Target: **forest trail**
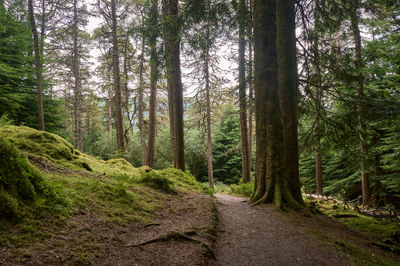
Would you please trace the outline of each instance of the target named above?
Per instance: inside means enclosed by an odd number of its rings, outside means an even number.
[[[283,218],[284,214],[279,212],[271,205],[261,205],[250,207],[245,198],[223,194],[216,194],[217,208],[220,214],[220,225],[217,242],[215,247],[216,255],[216,260],[213,265],[324,265],[352,265],[349,259],[343,254],[327,246],[310,233],[306,233],[302,228],[301,224],[292,224],[288,220]]]

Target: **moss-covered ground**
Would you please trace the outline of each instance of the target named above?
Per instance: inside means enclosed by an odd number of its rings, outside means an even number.
[[[5,262],[27,262],[32,255],[32,246],[50,247],[57,250],[57,245],[65,247],[66,240],[60,240],[57,232],[69,231],[79,235],[83,225],[89,229],[98,226],[110,234],[118,228],[151,224],[155,213],[168,202],[193,193],[210,193],[207,187],[197,182],[190,174],[174,169],[155,170],[143,167],[135,168],[128,162],[121,158],[104,161],[80,152],[64,139],[56,135],[26,127],[6,126],[0,128],[0,254],[11,255]],[[80,252],[68,251],[71,256],[81,256],[83,261],[87,256],[86,252],[95,248],[85,239],[69,236],[79,243]],[[51,243],[43,244],[48,239],[53,239]],[[101,239],[91,240],[100,243]],[[64,261],[56,259],[57,264]],[[91,246],[86,249],[84,245]]]
[[[310,218],[320,226],[308,227],[308,230],[320,238],[331,243],[338,249],[351,256],[354,262],[358,265],[400,265],[398,261],[400,253],[400,225],[397,219],[391,218],[379,218],[367,216],[359,213],[354,209],[335,200],[319,199],[305,199],[309,210],[313,213]]]

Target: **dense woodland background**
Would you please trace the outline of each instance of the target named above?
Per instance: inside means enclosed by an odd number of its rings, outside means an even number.
[[[188,170],[201,182],[213,181],[234,184],[253,180],[255,160],[254,75],[253,1],[234,0],[178,1],[163,1],[151,0],[113,1],[98,0],[90,1],[28,0],[0,0],[0,114],[2,124],[24,125],[52,132],[68,139],[79,150],[103,159],[123,157],[135,166],[147,165],[159,169],[172,166]],[[355,199],[362,195],[361,179],[371,194],[364,194],[365,204],[399,204],[400,192],[400,13],[400,6],[397,0],[301,0],[296,3],[296,28],[299,96],[298,105],[300,176],[303,191],[337,196],[346,199]],[[176,82],[186,93],[182,100],[178,94],[168,93],[168,82]],[[102,20],[93,31],[88,29],[88,22]],[[176,69],[175,58],[181,59],[181,66]],[[182,67],[182,73],[173,80],[171,73],[179,73]],[[184,112],[183,121],[176,114]],[[166,2],[176,2],[176,7]]]

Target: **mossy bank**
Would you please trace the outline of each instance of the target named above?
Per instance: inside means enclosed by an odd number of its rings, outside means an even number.
[[[122,158],[103,161],[78,151],[64,139],[56,135],[26,127],[5,126],[0,128],[0,255],[6,259],[0,263],[17,263],[30,261],[31,247],[40,244],[50,238],[58,239],[60,231],[80,231],[84,220],[86,231],[95,226],[105,227],[108,234],[132,226],[138,227],[151,223],[166,202],[176,201],[188,194],[204,195],[208,188],[199,183],[190,174],[174,169],[155,170],[143,167],[136,168]],[[95,247],[79,238],[75,241],[81,241],[79,255],[87,258],[86,253]],[[64,253],[67,259],[76,255],[76,251]],[[52,248],[47,245],[58,245],[52,241],[42,248]],[[67,240],[59,240],[58,246],[63,246]],[[64,261],[54,260],[55,263]],[[85,249],[82,245],[89,245]]]

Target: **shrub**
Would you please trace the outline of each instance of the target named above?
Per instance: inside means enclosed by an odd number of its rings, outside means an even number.
[[[253,194],[254,188],[254,182],[250,182],[248,183],[242,183],[238,185],[234,184],[233,183],[230,187],[231,189],[231,193],[236,194],[243,195],[241,196],[249,197]]]

